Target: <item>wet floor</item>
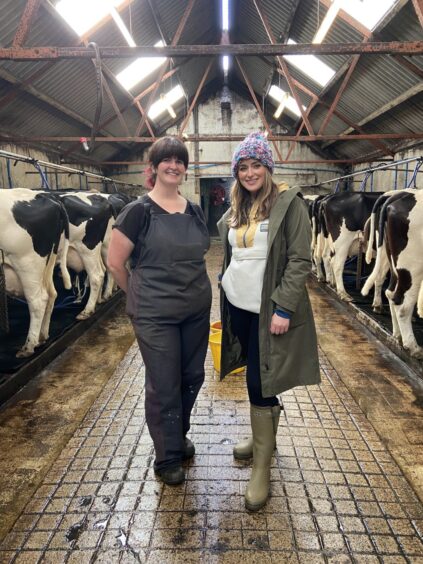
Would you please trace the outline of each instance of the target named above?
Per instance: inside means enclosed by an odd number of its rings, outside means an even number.
[[[410,382],[406,367],[357,323],[348,319],[334,301],[312,283],[310,290],[318,326],[322,385],[295,389],[281,395],[284,406],[277,438],[277,449],[272,468],[272,496],[265,508],[253,515],[244,509],[243,495],[250,471],[250,464],[232,459],[232,444],[249,433],[248,404],[243,373],[220,382],[208,354],[206,381],[194,409],[190,436],[196,446],[196,457],[186,465],[187,479],[182,486],[170,487],[157,482],[152,467],[154,454],[143,414],[144,389],[142,360],[135,344],[124,355],[132,336],[121,310],[101,331],[98,326],[62,355],[16,402],[0,412],[0,504],[3,542],[0,546],[0,562],[50,563],[121,562],[175,563],[182,562],[273,563],[296,562],[378,563],[423,562],[423,511],[422,396]],[[215,291],[213,320],[218,318],[217,273],[221,258],[216,244],[207,258]]]

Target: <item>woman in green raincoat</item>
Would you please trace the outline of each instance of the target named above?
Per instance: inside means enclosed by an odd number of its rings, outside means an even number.
[[[286,183],[278,186],[272,180],[274,163],[270,146],[261,133],[251,133],[237,148],[232,159],[232,174],[236,179],[231,192],[231,207],[217,224],[225,248],[222,282],[222,341],[221,378],[240,366],[247,366],[247,386],[250,403],[252,437],[237,444],[234,448],[234,456],[238,459],[253,459],[252,474],[244,496],[247,509],[254,511],[264,506],[269,495],[271,458],[276,444],[276,434],[281,408],[277,395],[296,386],[315,384],[320,382],[316,334],[312,311],[306,288],[306,280],[311,268],[311,232],[306,206],[297,189],[288,189]]]

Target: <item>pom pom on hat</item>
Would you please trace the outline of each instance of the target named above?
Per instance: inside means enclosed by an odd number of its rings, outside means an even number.
[[[232,158],[231,169],[233,177],[236,178],[240,161],[246,159],[257,159],[273,173],[274,167],[274,162],[272,152],[269,144],[267,140],[261,132],[253,132],[248,135],[237,147]]]

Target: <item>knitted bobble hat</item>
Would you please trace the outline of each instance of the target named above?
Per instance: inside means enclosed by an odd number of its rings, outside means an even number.
[[[248,135],[237,147],[232,158],[231,169],[233,177],[236,178],[240,161],[246,159],[257,159],[273,173],[274,167],[274,162],[272,152],[269,144],[267,140],[261,132],[253,132]]]

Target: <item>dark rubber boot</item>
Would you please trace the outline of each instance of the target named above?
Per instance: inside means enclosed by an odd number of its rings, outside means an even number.
[[[179,465],[157,470],[155,470],[155,474],[167,485],[179,485],[185,481],[185,474],[183,468]]]

